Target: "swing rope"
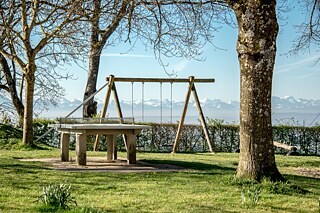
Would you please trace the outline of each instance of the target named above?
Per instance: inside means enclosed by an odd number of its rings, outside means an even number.
[[[131,103],[131,111],[132,117],[134,120],[134,96],[133,98],[134,93],[134,89],[133,85],[134,87],[134,82],[130,82],[132,83],[131,93],[132,97],[130,98],[132,98]]]
[[[144,82],[142,82],[142,121],[144,121]]]
[[[173,95],[172,91],[173,87],[173,82],[171,82],[171,88],[170,93],[171,91],[170,99],[171,97],[170,104],[171,104],[170,109],[171,110],[170,115],[170,121],[172,125],[173,108],[173,103],[171,102],[173,102],[172,98],[173,100],[173,96],[172,93]]]
[[[160,82],[160,122],[162,125],[162,116],[163,118],[162,109],[162,82]]]

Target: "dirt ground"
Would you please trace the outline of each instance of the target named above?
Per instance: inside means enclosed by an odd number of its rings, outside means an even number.
[[[163,172],[180,171],[187,170],[187,169],[173,165],[167,164],[152,164],[145,162],[141,161],[137,161],[137,164],[128,165],[125,159],[119,159],[115,161],[107,162],[106,158],[100,157],[87,157],[87,166],[80,166],[76,165],[75,160],[71,158],[71,161],[67,162],[61,162],[60,158],[50,158],[28,159],[21,159],[21,161],[42,162],[47,163],[48,167],[56,170],[66,171],[83,172],[117,172],[121,173],[136,172]]]
[[[313,169],[298,167],[300,168],[296,168],[295,171],[299,174],[305,176],[317,178],[320,178],[320,168],[318,169]]]
[[[120,173],[139,172],[163,172],[182,171],[191,170],[185,168],[173,165],[167,164],[153,164],[141,161],[137,161],[137,164],[128,165],[125,159],[119,159],[115,161],[108,162],[105,157],[87,157],[87,166],[80,166],[76,165],[75,159],[71,159],[71,161],[67,162],[61,162],[60,158],[49,158],[27,159],[20,159],[21,161],[42,162],[47,163],[48,167],[57,170],[65,171],[84,172],[116,172]],[[312,177],[316,178],[320,178],[320,169],[312,169],[300,167],[294,169],[297,174],[304,176]]]

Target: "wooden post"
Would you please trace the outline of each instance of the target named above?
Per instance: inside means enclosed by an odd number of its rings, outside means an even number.
[[[107,91],[104,102],[104,104],[101,114],[100,118],[102,119],[105,118],[109,102],[112,88],[113,88],[114,82],[114,76],[112,75],[110,75],[109,80]],[[94,145],[94,151],[97,151],[99,146],[100,139],[100,135],[97,134],[96,137]],[[100,122],[101,124],[101,121]]]
[[[69,149],[70,137],[70,133],[62,132],[61,132],[60,136],[61,136],[60,140],[60,144],[61,160],[62,162],[66,162],[69,161]]]
[[[107,135],[107,161],[116,160],[117,160],[117,146],[116,139],[117,141],[117,136],[116,134],[114,135]]]
[[[113,140],[112,138],[113,142],[113,160],[117,160],[117,135],[113,135]]]
[[[113,154],[114,146],[113,135],[108,135],[106,136],[107,142],[107,161],[109,161],[113,160]]]
[[[136,164],[136,135],[134,134],[127,134],[127,163],[130,164]]]
[[[120,103],[117,92],[115,84],[113,84],[113,86],[112,90],[114,99],[117,112],[118,116],[120,120],[119,123],[122,124],[123,122],[123,116],[121,108]]]
[[[209,149],[212,154],[213,152],[213,151],[209,135],[209,133],[205,120],[203,113],[198,96],[196,90],[195,86],[193,83],[192,90],[192,91],[195,101],[199,115],[200,121],[204,132]]]
[[[104,104],[101,114],[101,118],[105,118],[109,102],[112,88],[113,88],[114,82],[114,76],[112,75],[110,75],[109,80],[107,92],[105,97]]]
[[[86,133],[84,132],[82,133],[77,133],[76,136],[76,161],[77,165],[86,165]]]
[[[189,86],[186,97],[182,114],[179,124],[175,140],[173,147],[172,153],[176,153],[181,133],[185,118],[190,97],[191,91],[193,87],[194,81],[194,76],[190,76],[189,79]]]
[[[120,103],[117,92],[115,84],[113,84],[113,90],[112,88],[115,104],[116,108],[119,119],[120,119],[119,122],[121,125],[123,122],[123,116],[121,108]],[[122,135],[124,143],[126,149],[127,151],[127,141],[125,136],[124,134]]]

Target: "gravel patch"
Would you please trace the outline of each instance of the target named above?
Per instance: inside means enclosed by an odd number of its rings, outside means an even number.
[[[71,159],[71,161],[67,162],[61,162],[59,158],[48,158],[26,159],[20,159],[21,161],[36,162],[43,162],[47,164],[49,168],[62,171],[75,172],[115,172],[119,173],[142,172],[166,172],[185,171],[189,169],[173,165],[167,164],[153,164],[141,161],[137,161],[137,164],[132,164],[128,165],[125,159],[120,159],[113,161],[107,161],[106,158],[100,157],[87,157],[87,166],[79,166],[75,164],[75,159]]]

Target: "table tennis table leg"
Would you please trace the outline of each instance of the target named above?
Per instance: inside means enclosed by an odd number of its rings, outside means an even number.
[[[136,135],[132,134],[127,134],[127,163],[130,164],[136,164]]]
[[[86,165],[86,134],[84,133],[77,133],[76,136],[76,161],[77,165]]]
[[[107,161],[116,160],[117,160],[117,135],[108,135],[106,136],[107,142]]]
[[[61,151],[60,155],[61,159],[62,162],[66,162],[69,161],[69,151],[70,137],[70,133],[62,132],[60,134],[60,153]]]

